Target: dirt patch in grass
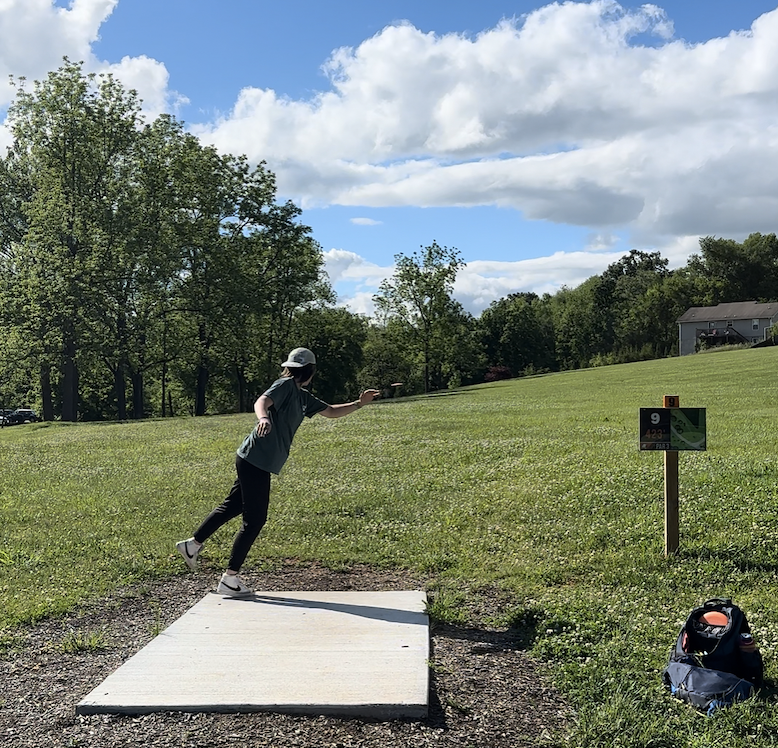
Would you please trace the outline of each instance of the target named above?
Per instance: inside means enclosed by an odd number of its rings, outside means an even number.
[[[431,637],[430,708],[427,719],[387,721],[259,713],[234,715],[163,713],[139,716],[115,715],[76,716],[75,705],[114,670],[203,597],[214,586],[218,574],[206,569],[194,573],[170,578],[143,590],[127,590],[85,607],[65,618],[49,620],[23,631],[5,633],[5,650],[0,656],[0,742],[4,747],[149,746],[295,746],[351,748],[358,745],[379,748],[441,746],[508,748],[555,744],[573,716],[563,697],[551,687],[545,668],[524,651],[519,633],[470,624],[433,626]],[[337,572],[318,565],[288,562],[276,569],[244,575],[258,590],[390,590],[426,588],[430,581],[405,573],[358,566]],[[484,620],[485,607],[500,604],[481,595],[470,612],[475,620]],[[199,677],[194,667],[190,677]]]

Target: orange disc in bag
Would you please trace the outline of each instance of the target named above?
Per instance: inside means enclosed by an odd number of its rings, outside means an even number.
[[[702,622],[714,626],[726,626],[729,620],[726,614],[718,611],[710,611],[702,614],[698,619]]]

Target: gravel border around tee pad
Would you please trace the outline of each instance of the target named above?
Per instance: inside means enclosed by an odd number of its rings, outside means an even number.
[[[523,651],[512,632],[475,626],[433,626],[431,634],[430,710],[427,719],[384,721],[262,713],[242,714],[207,714],[163,713],[140,716],[122,715],[76,716],[75,706],[85,694],[191,607],[213,586],[218,575],[210,569],[191,574],[174,576],[143,589],[127,590],[90,605],[64,618],[52,619],[18,633],[18,644],[0,657],[0,743],[6,748],[150,746],[229,746],[413,748],[461,746],[492,748],[514,748],[553,744],[565,732],[573,713],[563,697],[552,688],[545,668]],[[355,566],[343,571],[291,561],[274,570],[246,574],[247,580],[268,590],[382,590],[425,589],[430,581],[405,572]],[[91,643],[86,648],[68,646],[68,642]],[[482,609],[473,612],[474,619],[485,614]]]

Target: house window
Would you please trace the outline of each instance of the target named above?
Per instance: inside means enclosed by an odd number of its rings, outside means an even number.
[[[728,328],[732,328],[733,326],[733,321],[731,320],[727,322],[727,326]]]
[[[758,330],[759,328],[759,319],[752,319],[752,329],[754,330]]]
[[[715,321],[709,321],[709,329],[713,329],[715,326]]]

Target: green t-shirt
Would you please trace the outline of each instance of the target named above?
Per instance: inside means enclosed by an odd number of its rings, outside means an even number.
[[[294,435],[305,417],[310,417],[330,406],[306,390],[299,388],[292,377],[277,379],[264,394],[274,402],[269,411],[271,426],[270,434],[260,438],[254,428],[237,450],[238,455],[254,466],[271,473],[279,474],[288,457]]]

